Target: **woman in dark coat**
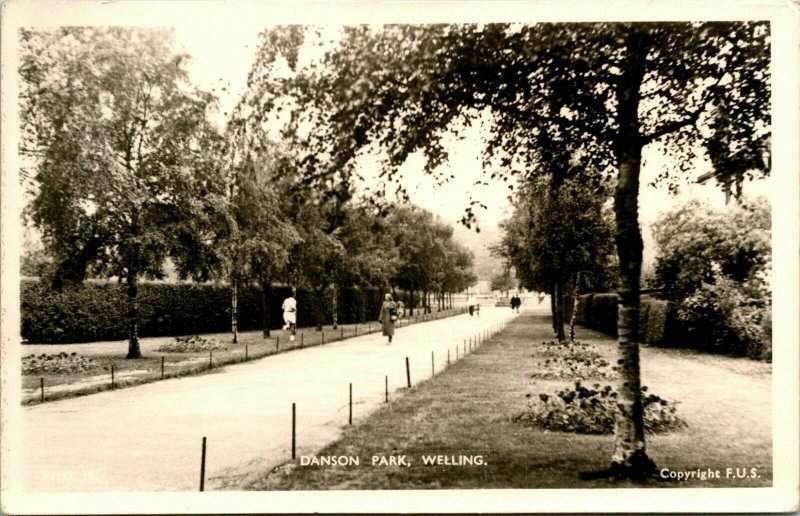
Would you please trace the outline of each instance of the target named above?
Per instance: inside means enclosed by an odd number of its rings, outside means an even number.
[[[390,293],[387,293],[381,307],[379,317],[379,321],[382,327],[382,334],[388,337],[387,344],[391,344],[395,329],[395,323],[397,319],[397,305],[392,301],[392,297]]]

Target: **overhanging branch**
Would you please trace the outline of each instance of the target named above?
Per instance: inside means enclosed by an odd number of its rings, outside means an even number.
[[[708,105],[714,97],[715,90],[719,80],[717,80],[717,84],[709,87],[705,97],[697,109],[693,111],[689,111],[686,117],[682,119],[666,123],[649,134],[641,136],[641,143],[645,145],[667,134],[669,134],[682,128],[696,123],[700,116],[706,109]]]

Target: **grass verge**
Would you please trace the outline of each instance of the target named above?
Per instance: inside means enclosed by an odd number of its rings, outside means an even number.
[[[659,349],[642,348],[643,381],[652,391],[680,402],[677,410],[689,426],[682,431],[647,436],[648,452],[659,468],[674,472],[705,472],[705,479],[647,481],[644,485],[600,479],[588,481],[579,479],[580,472],[601,470],[609,466],[613,436],[583,435],[544,431],[514,422],[529,397],[559,389],[575,380],[530,378],[543,351],[541,343],[552,336],[548,317],[526,315],[517,319],[501,333],[438,376],[415,387],[344,432],[343,437],[318,451],[316,457],[358,457],[359,466],[300,466],[300,458],[268,471],[252,472],[238,489],[263,490],[538,488],[644,487],[763,487],[772,485],[770,374],[761,363],[727,357],[701,358]],[[616,355],[614,340],[600,333],[580,328],[579,338],[597,347],[602,356],[613,360]],[[450,464],[481,456],[482,465],[424,465],[424,456],[443,456]],[[404,457],[410,466],[372,465],[373,457]],[[708,471],[720,471],[720,478],[708,478]]]
[[[77,351],[80,355],[95,360],[96,367],[82,372],[66,374],[26,374],[22,376],[22,405],[32,405],[169,379],[208,373],[222,366],[240,363],[294,350],[327,344],[381,331],[377,322],[341,325],[335,329],[329,325],[319,332],[312,328],[300,328],[294,341],[290,341],[288,332],[273,329],[270,337],[264,338],[261,331],[240,333],[237,344],[232,344],[230,333],[206,335],[226,344],[226,350],[203,351],[179,353],[157,351],[161,345],[174,341],[174,337],[142,338],[140,343],[145,359],[124,359],[127,352],[127,341],[121,341],[81,344],[25,344],[22,348],[22,356],[30,354],[69,352]],[[461,314],[465,309],[456,308],[402,319],[399,327],[422,323]],[[113,365],[114,371],[113,385],[111,371]],[[44,397],[41,391],[42,381],[44,385]],[[162,356],[164,366],[162,375]]]

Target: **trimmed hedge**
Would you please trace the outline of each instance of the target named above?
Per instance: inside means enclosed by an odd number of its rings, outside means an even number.
[[[115,283],[88,282],[78,287],[56,292],[47,285],[34,280],[24,280],[21,285],[21,334],[24,341],[40,343],[70,343],[109,340],[121,340],[127,338],[127,299],[125,286]],[[139,336],[144,337],[222,332],[231,331],[230,304],[231,288],[226,285],[200,284],[169,284],[141,283],[138,290]],[[339,322],[345,324],[377,319],[382,297],[379,289],[356,289],[344,288],[339,293]],[[238,323],[240,331],[262,329],[262,294],[259,288],[245,287],[238,290]],[[291,288],[281,286],[271,288],[269,295],[269,322],[271,329],[283,326],[281,303],[289,294]],[[314,295],[301,290],[297,293],[298,309],[298,325],[311,326],[316,323],[313,304]],[[331,296],[327,292],[323,300],[324,324],[332,323]]]
[[[588,311],[587,322],[588,326],[613,336],[617,336],[617,295],[612,293],[606,293],[604,294],[594,294]]]
[[[641,300],[641,313],[645,316],[640,318],[640,334],[642,335],[644,342],[657,346],[664,346],[668,344],[678,329],[678,323],[675,319],[675,311],[669,301],[643,297]]]
[[[674,307],[670,302],[645,296],[641,296],[641,301],[639,325],[640,337],[643,342],[657,346],[669,346],[678,341],[681,330]],[[604,294],[587,294],[579,296],[577,322],[590,328],[598,330],[613,336],[617,336],[617,294],[602,293]]]
[[[717,353],[748,357],[760,360],[771,361],[771,314],[768,310],[761,324],[764,337],[763,342],[754,342],[745,350],[739,350],[731,346],[736,343],[732,341],[726,346],[709,347],[707,336],[689,330],[678,318],[677,306],[669,301],[657,299],[642,295],[641,300],[639,326],[641,342],[660,347],[673,347],[695,349]],[[577,322],[589,327],[616,336],[616,294],[587,294],[579,297]],[[613,310],[607,304],[613,296]]]

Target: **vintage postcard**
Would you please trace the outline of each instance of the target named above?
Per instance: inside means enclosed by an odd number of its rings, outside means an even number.
[[[791,1],[514,1],[502,2],[9,1],[2,6],[2,201],[0,511],[10,514],[351,512],[729,512],[798,511],[798,412],[800,313],[799,14]]]

